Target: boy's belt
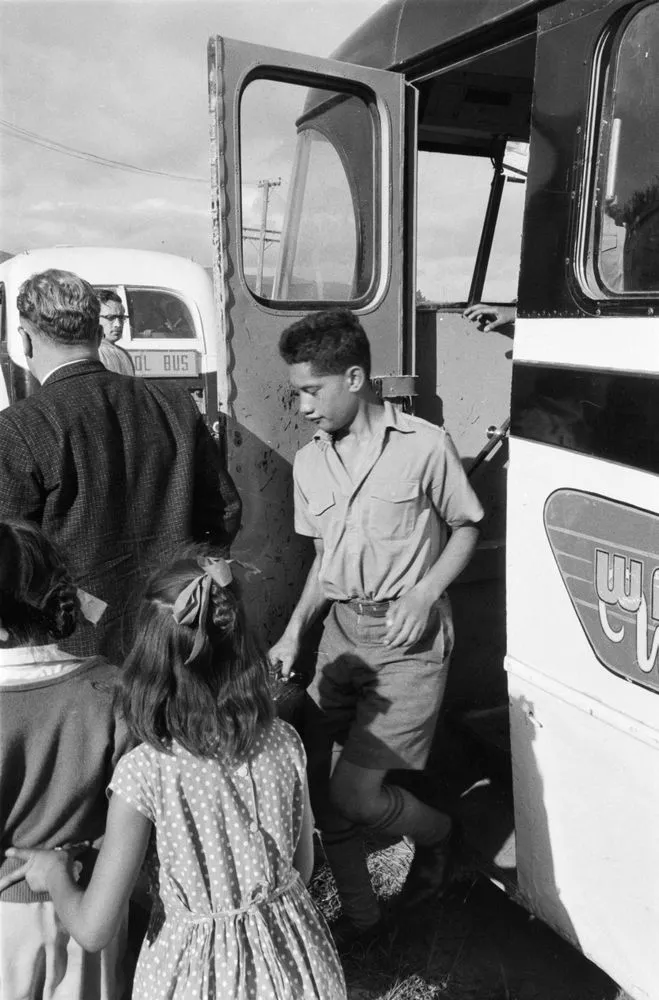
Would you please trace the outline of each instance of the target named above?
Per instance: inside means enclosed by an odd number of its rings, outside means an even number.
[[[394,602],[389,600],[385,601],[376,601],[354,598],[349,600],[341,602],[349,607],[358,614],[373,617],[385,617],[389,609]]]

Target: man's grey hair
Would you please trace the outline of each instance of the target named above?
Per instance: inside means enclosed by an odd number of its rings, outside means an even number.
[[[100,304],[96,293],[90,284],[72,272],[51,269],[33,275],[22,284],[17,299],[19,316],[30,321],[45,336],[57,343],[70,345],[95,343],[99,335],[99,322]]]

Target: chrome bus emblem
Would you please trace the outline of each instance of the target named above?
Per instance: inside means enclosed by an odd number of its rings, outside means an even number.
[[[544,522],[553,555],[575,611],[597,658],[607,669],[635,683],[659,692],[659,515],[589,493],[562,488],[552,494],[545,505]]]

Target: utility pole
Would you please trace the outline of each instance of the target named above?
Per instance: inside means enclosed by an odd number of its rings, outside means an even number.
[[[281,185],[281,178],[275,179],[263,179],[258,181],[258,186],[262,191],[262,211],[258,245],[257,273],[256,280],[256,294],[260,295],[262,291],[264,260],[264,254],[267,237],[267,219],[269,196],[269,191],[271,187],[276,187]]]

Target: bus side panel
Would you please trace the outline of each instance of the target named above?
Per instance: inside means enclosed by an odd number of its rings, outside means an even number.
[[[659,925],[656,902],[659,897],[659,851],[656,834],[659,829],[659,733],[651,743],[630,734],[627,716],[598,717],[591,703],[572,696],[570,691],[543,690],[542,680],[534,684],[522,666],[512,659],[508,661],[516,836],[519,889],[537,915],[583,951],[638,1000],[657,1000],[659,985],[659,952],[655,944]]]
[[[621,373],[637,369],[645,382],[656,377],[651,321],[621,302],[618,317],[603,318],[572,281],[578,200],[582,186],[587,115],[594,58],[603,31],[625,6],[620,0],[593,3],[565,2],[540,15],[528,182],[514,356],[507,525],[507,610],[509,683],[519,886],[531,910],[575,942],[636,1000],[659,1000],[658,936],[659,746],[657,663],[645,678],[630,651],[625,672],[612,669],[621,656],[622,627],[644,637],[640,624],[611,598],[612,569],[627,558],[642,563],[648,600],[657,559],[656,528],[646,531],[659,507],[658,480],[631,451],[613,454],[605,428],[620,400]],[[594,381],[600,394],[591,406],[580,386]],[[535,372],[533,400],[525,389],[524,369]],[[609,566],[600,587],[609,603],[605,606],[598,589],[597,564]]]
[[[507,550],[508,669],[513,757],[518,880],[529,908],[578,945],[636,999],[659,1000],[659,968],[655,943],[659,934],[659,742],[657,693],[614,674],[595,654],[604,641],[601,635],[585,633],[576,609],[597,604],[593,565],[574,544],[605,546],[605,540],[589,538],[595,529],[568,523],[563,542],[556,543],[547,527],[548,499],[567,487],[578,496],[593,498],[595,503],[626,503],[650,511],[657,508],[657,486],[655,477],[558,447],[511,438]],[[575,609],[570,593],[576,581],[584,590]],[[611,550],[619,549],[619,537],[611,537]],[[614,532],[624,524],[621,518],[613,523]]]

